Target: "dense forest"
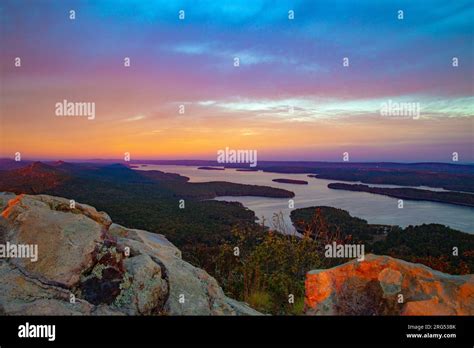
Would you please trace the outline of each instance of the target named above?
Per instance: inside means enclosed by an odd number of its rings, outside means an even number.
[[[331,233],[339,233],[345,236],[350,236],[355,243],[359,242],[370,243],[385,237],[386,233],[395,227],[387,225],[369,225],[366,220],[351,216],[347,211],[336,208],[324,206],[320,206],[314,207],[296,209],[291,212],[290,217],[297,231],[303,233],[308,223],[310,223],[315,216],[318,217],[323,218],[327,227]],[[314,216],[314,214],[316,210],[320,213]]]
[[[474,235],[461,232],[439,224],[425,224],[417,226],[409,226],[404,229],[395,229],[389,233],[385,239],[374,243],[371,249],[373,253],[387,255],[391,256],[412,262],[421,263],[439,271],[452,274],[472,274],[474,271]]]

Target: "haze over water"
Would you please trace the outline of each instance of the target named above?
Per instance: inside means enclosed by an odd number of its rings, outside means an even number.
[[[223,181],[244,184],[269,186],[288,190],[294,192],[295,209],[316,206],[329,206],[346,210],[353,216],[367,220],[370,224],[379,224],[398,225],[402,227],[427,223],[436,223],[446,225],[454,229],[474,234],[474,208],[424,201],[416,201],[404,200],[404,209],[398,209],[398,199],[386,196],[362,192],[335,190],[327,188],[328,183],[343,181],[310,178],[305,174],[288,174],[259,172],[246,172],[228,168],[223,171],[207,170],[200,170],[193,166],[165,165],[147,165],[138,169],[143,170],[158,170],[169,173],[176,173],[190,178],[190,182]],[[253,197],[249,196],[237,197],[230,197],[225,196],[216,198],[216,200],[241,202],[245,207],[253,210],[261,223],[263,216],[267,225],[272,227],[273,214],[281,212],[290,231],[294,230],[289,215],[292,209],[288,209],[288,199],[284,198]],[[284,178],[308,181],[308,185],[301,185],[277,183],[271,180],[278,178]],[[369,186],[388,187],[400,187],[393,185],[373,185]]]

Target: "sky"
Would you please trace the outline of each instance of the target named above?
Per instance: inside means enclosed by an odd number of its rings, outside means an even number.
[[[341,161],[346,151],[352,161],[430,161],[451,162],[455,151],[460,162],[474,162],[473,134],[474,130],[474,46],[473,37],[474,9],[472,1],[439,1],[327,0],[292,1],[280,0],[98,1],[2,0],[0,4],[0,157],[12,157],[19,151],[23,158],[65,159],[122,158],[127,151],[133,159],[215,159],[218,149],[257,149],[259,160],[308,160]],[[57,116],[57,103],[95,103],[95,117]],[[414,106],[401,115],[396,112],[396,105]],[[130,67],[124,64],[126,56],[130,59]],[[392,104],[388,113],[381,110]]]

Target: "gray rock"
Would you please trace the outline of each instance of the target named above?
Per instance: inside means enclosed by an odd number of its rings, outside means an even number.
[[[38,262],[23,258],[0,259],[0,311],[4,314],[27,315],[257,315],[261,314],[244,304],[226,297],[214,278],[204,271],[182,260],[180,251],[162,235],[124,227],[113,223],[108,215],[87,205],[78,203],[71,209],[69,199],[44,195],[17,195],[0,192],[0,242],[38,245]]]

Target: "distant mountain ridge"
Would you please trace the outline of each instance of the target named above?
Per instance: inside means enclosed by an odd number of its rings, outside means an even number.
[[[324,179],[358,182],[370,184],[385,184],[403,186],[425,186],[457,191],[474,192],[474,164],[436,163],[405,163],[383,162],[339,162],[279,161],[259,161],[255,169],[267,172],[287,174],[308,174],[308,176]],[[185,160],[168,161],[156,160],[143,161],[133,160],[125,164],[126,166],[140,164],[186,165],[195,166],[223,166],[227,168],[249,168],[244,164],[220,164],[215,161]],[[98,160],[89,163],[83,162],[73,164],[79,166],[93,166],[102,167],[118,162],[109,160]],[[0,159],[0,171],[12,167],[18,168],[18,164],[11,160]]]
[[[39,193],[56,188],[72,179],[85,181],[92,180],[116,184],[125,183],[148,184],[159,184],[169,190],[172,185],[172,190],[183,197],[191,197],[203,199],[213,198],[217,196],[240,196],[245,195],[284,198],[294,197],[294,193],[287,190],[265,186],[240,184],[224,182],[194,183],[189,183],[189,178],[176,174],[157,171],[139,171],[133,170],[127,165],[121,163],[103,164],[102,165],[85,163],[69,163],[61,161],[46,163],[37,161],[17,169],[0,171],[0,189],[17,193]]]
[[[70,175],[59,165],[55,167],[39,162],[34,162],[24,167],[7,171],[0,172],[0,187],[8,187],[10,191],[27,191],[31,193],[39,193],[45,190],[51,189],[62,184],[70,178]]]
[[[376,169],[423,170],[429,170],[441,172],[474,173],[474,163],[432,162],[360,162],[352,161],[348,162],[310,161],[273,161],[259,160],[256,168],[265,169],[269,171],[274,170],[279,172],[282,170],[305,170],[318,168],[322,169],[347,168]],[[168,165],[203,166],[213,166],[231,168],[248,168],[248,164],[241,164],[219,163],[215,160],[130,160],[127,165],[145,164]],[[86,160],[65,160],[65,162],[77,164],[82,163],[86,163],[98,165],[104,165],[116,163],[125,163],[120,159],[88,159]],[[0,158],[0,169],[9,169],[8,166],[17,167],[21,167],[33,162],[33,160],[24,160],[17,162],[8,158]],[[62,161],[53,161],[45,159],[40,161],[47,164]]]

